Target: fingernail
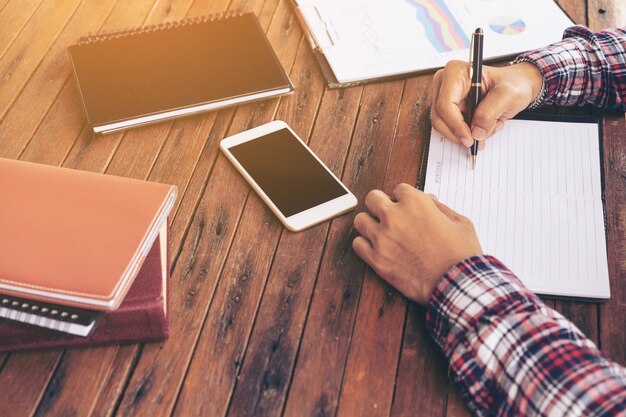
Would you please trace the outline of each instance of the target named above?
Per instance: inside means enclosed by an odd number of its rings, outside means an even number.
[[[480,127],[476,126],[472,129],[472,135],[477,139],[484,139],[486,136],[486,130]]]
[[[464,146],[469,148],[469,147],[473,145],[473,139],[465,138],[461,138],[461,141]]]

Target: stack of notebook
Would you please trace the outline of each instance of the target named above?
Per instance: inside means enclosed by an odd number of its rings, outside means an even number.
[[[167,217],[176,199],[176,188],[172,186],[0,158],[0,193],[5,197],[0,207],[0,351],[98,345],[126,342],[164,340],[168,335],[167,290],[168,267],[167,244]]]

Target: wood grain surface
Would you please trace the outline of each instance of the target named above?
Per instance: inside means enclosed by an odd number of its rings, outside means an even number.
[[[378,277],[352,252],[353,218],[363,207],[364,196],[375,187],[390,193],[398,183],[416,184],[430,129],[429,114],[431,75],[338,90],[328,90],[310,47],[287,0],[0,0],[0,157],[175,184],[181,193],[169,219],[171,232],[170,339],[163,343],[0,354],[0,416],[22,417],[41,416],[289,416],[470,416],[448,372],[445,358],[425,330],[425,309],[407,300]],[[101,136],[93,134],[84,117],[66,48],[85,34],[123,29],[236,10],[254,12],[297,90],[292,95]],[[220,139],[272,120],[285,120],[355,194],[361,203],[357,210],[299,233],[287,232],[219,151]],[[626,156],[624,115],[607,113],[604,119],[604,161],[608,251],[612,298],[604,304],[547,301],[569,318],[613,360],[626,364]],[[618,0],[558,0],[573,20],[596,30],[626,24],[626,4]]]

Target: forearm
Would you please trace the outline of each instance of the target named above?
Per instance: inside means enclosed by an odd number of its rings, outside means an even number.
[[[614,29],[595,33],[583,26],[575,26],[566,30],[562,41],[543,48],[520,55],[516,60],[531,62],[539,68],[544,78],[544,94],[540,104],[553,104],[568,106],[591,104],[598,107],[609,108],[620,108],[626,111],[626,29]]]
[[[626,370],[603,357],[593,344],[574,326],[558,313],[546,306],[507,269],[494,258],[485,256],[467,259],[450,270],[441,280],[430,301],[428,311],[428,328],[449,359],[464,398],[476,415],[621,415],[626,412]]]

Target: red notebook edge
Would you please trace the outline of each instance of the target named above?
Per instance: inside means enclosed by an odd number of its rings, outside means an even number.
[[[168,305],[169,283],[169,245],[166,220],[164,225],[148,253],[132,285],[118,309],[106,313],[100,318],[88,337],[77,336],[5,319],[0,319],[0,352],[33,351],[47,349],[83,347],[143,342],[161,342],[169,338],[169,309]]]

